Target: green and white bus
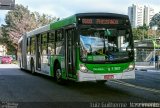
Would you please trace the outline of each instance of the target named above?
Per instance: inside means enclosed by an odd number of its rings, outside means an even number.
[[[58,81],[56,82],[61,82],[63,80],[73,80],[78,82],[87,81],[98,81],[102,82],[110,79],[134,79],[135,77],[134,49],[132,32],[131,27],[128,16],[119,14],[109,13],[80,13],[71,16],[67,18],[51,23],[47,25],[26,33],[20,38],[19,43],[19,52],[18,56],[20,68],[31,71],[33,73],[37,72],[43,74],[54,77]]]

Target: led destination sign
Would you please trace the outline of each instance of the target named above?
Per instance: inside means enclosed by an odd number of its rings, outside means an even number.
[[[119,24],[118,20],[114,19],[96,19],[96,24]]]
[[[115,19],[109,19],[105,18],[107,19],[102,18],[104,19],[96,18],[98,19],[86,18],[82,18],[81,20],[80,18],[80,23],[83,24],[89,25],[90,24],[99,24],[110,25],[114,25],[123,24],[123,21],[125,20]]]

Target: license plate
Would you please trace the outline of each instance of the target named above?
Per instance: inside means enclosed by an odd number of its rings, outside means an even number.
[[[106,80],[115,78],[114,77],[114,75],[105,75],[104,78]]]

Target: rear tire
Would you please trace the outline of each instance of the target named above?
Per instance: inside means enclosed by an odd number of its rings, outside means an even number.
[[[20,69],[22,69],[21,62],[19,59],[19,65]]]
[[[62,72],[59,64],[57,64],[55,68],[55,79],[57,83],[62,84],[64,83],[64,80],[62,78]]]
[[[35,74],[35,69],[33,59],[31,62],[31,73],[34,74]]]

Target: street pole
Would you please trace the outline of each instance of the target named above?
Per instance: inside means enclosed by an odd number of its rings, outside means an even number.
[[[155,61],[156,51],[156,47],[155,49],[156,45],[156,31],[158,28],[157,24],[156,26],[155,24],[152,28],[152,30],[155,30],[155,32],[154,36],[155,34],[154,39],[154,66],[156,69]]]
[[[153,56],[154,60],[154,64],[153,64],[155,68],[155,54],[156,56],[155,51],[155,42],[154,44],[154,58]]]

